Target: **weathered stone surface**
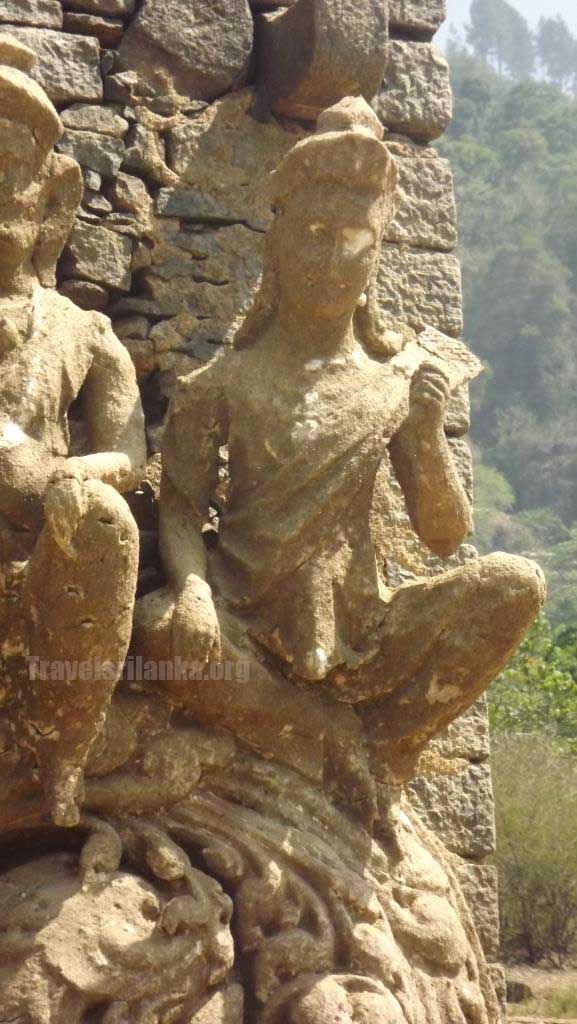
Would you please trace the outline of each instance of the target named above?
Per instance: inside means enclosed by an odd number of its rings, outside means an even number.
[[[403,197],[395,217],[386,230],[386,240],[423,248],[450,252],[454,249],[457,241],[456,210],[451,169],[448,161],[440,158],[434,149],[408,144],[402,141],[387,141],[388,147],[395,157],[399,171],[399,183]]]
[[[63,23],[62,9],[59,0],[0,0],[0,21],[20,25],[58,29],[62,27]]]
[[[438,775],[426,778],[417,778],[410,783],[409,792],[412,805],[424,821],[443,841],[450,850],[466,858],[482,858],[494,852],[495,844],[494,805],[492,791],[490,768],[488,764],[472,764],[456,776]]]
[[[125,152],[122,140],[90,131],[78,131],[69,129],[65,133],[59,143],[59,150],[70,155],[83,167],[89,168],[104,177],[114,177],[119,171],[124,159]]]
[[[66,12],[64,16],[64,27],[66,32],[90,36],[97,38],[100,44],[105,47],[113,47],[117,45],[123,36],[124,24],[121,19],[104,18],[82,12]]]
[[[384,125],[393,131],[406,134],[420,141],[429,141],[436,138],[444,132],[452,116],[452,98],[447,61],[435,47],[427,43],[392,40],[389,45],[389,54],[387,68],[382,88],[373,102],[373,106]]]
[[[41,846],[47,810],[61,827],[81,823],[78,851],[53,828],[54,851],[35,864],[26,845],[0,883],[10,896],[0,959],[0,1017],[84,1024],[88,1020],[196,1019],[199,1024],[242,1016],[241,987],[251,1014],[272,1024],[361,1020],[368,1024],[499,1019],[495,998],[443,850],[397,800],[398,786],[413,775],[426,735],[439,735],[482,689],[521,637],[543,598],[540,578],[530,563],[504,555],[447,564],[470,525],[469,501],[454,471],[454,441],[446,438],[450,393],[478,373],[479,363],[465,347],[445,337],[422,336],[380,314],[373,280],[381,233],[396,211],[396,169],[371,110],[357,98],[320,117],[318,132],[285,153],[296,137],[276,122],[257,127],[243,107],[231,105],[166,120],[166,105],[130,111],[145,134],[140,163],[163,215],[153,211],[135,174],[105,180],[102,195],[87,182],[90,204],[115,203],[104,228],[94,216],[76,225],[63,266],[71,292],[88,282],[110,294],[119,332],[134,335],[117,344],[106,321],[35,285],[13,295],[31,266],[29,250],[12,261],[5,231],[0,253],[3,294],[0,329],[0,614],[14,562],[5,567],[5,504],[22,498],[22,430],[49,432],[38,467],[38,523],[15,537],[39,546],[16,562],[27,575],[25,609],[34,646],[53,663],[103,652],[113,660],[112,676],[72,681],[17,676],[17,699],[7,703],[12,746],[1,760],[0,834],[23,820]],[[383,455],[383,437],[399,490],[438,573],[393,593],[384,608],[369,523],[376,468]],[[13,204],[15,223],[60,212],[37,238],[26,224],[37,266],[50,273],[75,211],[62,186],[53,204]],[[117,492],[135,483],[143,456],[142,418],[127,351],[144,383],[153,446],[163,433],[162,482],[158,463],[127,507]],[[50,152],[60,123],[37,97],[30,108],[37,137],[47,140],[42,190],[62,168],[82,186],[72,161]],[[118,679],[129,637],[136,580],[136,524],[142,527],[140,583],[131,644],[153,669],[146,682]],[[70,458],[67,411],[82,387],[86,442],[98,439],[98,452]],[[184,184],[163,160],[163,138],[186,128]],[[42,406],[25,368],[5,384],[15,362],[28,357],[42,366]],[[194,220],[206,199],[235,217],[231,225]],[[264,165],[276,146],[280,163],[272,181],[273,219],[268,211]],[[479,779],[461,798],[461,820],[472,830]],[[165,429],[162,421],[175,374],[202,366],[178,386]],[[231,352],[218,352],[248,310]],[[138,268],[133,291],[117,302],[132,267]],[[22,146],[24,169],[36,174],[29,147]],[[55,457],[64,475],[51,489]],[[196,675],[169,673],[184,661]],[[162,562],[156,527],[160,492]],[[85,452],[74,422],[75,452]],[[396,519],[392,501],[381,516]],[[100,146],[119,141],[98,133]]]
[[[195,1014],[189,1024],[243,1024],[244,1016],[244,992],[241,985],[233,984],[211,997],[207,1001]]]
[[[337,0],[297,0],[288,7],[258,15],[256,21],[257,78],[261,102],[264,106],[284,115],[305,120],[315,120],[319,111],[347,96],[362,95],[370,101],[379,87],[385,70],[388,39],[386,9],[381,0],[359,0],[353,5]]]
[[[103,287],[93,282],[81,280],[69,279],[61,283],[59,287],[59,292],[71,300],[82,309],[89,310],[105,310],[109,302],[109,292]]]
[[[270,203],[268,191],[268,177],[283,156],[305,133],[295,125],[287,131],[274,120],[270,123],[258,123],[251,117],[250,110],[254,101],[253,90],[244,90],[216,102],[200,115],[176,127],[169,134],[167,161],[181,180],[195,190],[190,196],[190,202],[199,204],[204,200],[215,212],[222,211],[225,217],[263,230],[270,221]]]
[[[97,40],[81,36],[64,34],[48,29],[0,25],[0,32],[6,32],[27,46],[37,54],[38,62],[32,70],[32,76],[45,90],[51,100],[59,104],[71,103],[78,100],[97,101],[102,100],[102,84],[99,61],[99,46]]]
[[[160,95],[175,94],[185,99],[212,99],[243,84],[248,72],[253,38],[253,23],[247,0],[232,0],[216,4],[211,0],[166,0],[160,5],[153,0],[146,0],[131,23],[120,46],[120,55],[138,74],[141,83]]]
[[[384,244],[382,252],[378,281],[379,302],[383,309],[397,320],[407,322],[416,328],[428,324],[453,337],[459,337],[463,324],[460,265],[456,256],[435,253],[406,246]]]
[[[79,166],[53,149],[62,127],[55,110],[34,80],[9,62],[23,66],[17,44],[0,47],[0,102],[5,119],[12,119],[0,140],[1,181],[2,237],[0,248],[2,295],[0,338],[0,615],[4,632],[8,595],[14,606],[9,643],[3,638],[0,655],[3,684],[0,731],[11,725],[12,745],[28,731],[29,768],[37,774],[53,824],[68,827],[79,823],[84,769],[91,750],[100,733],[127,652],[138,566],[138,530],[120,493],[135,485],[144,469],[145,443],[143,416],[133,367],[104,317],[83,311],[53,289],[57,261],[70,230],[83,187]],[[0,954],[0,1017],[29,1016],[19,997],[38,987]],[[24,666],[14,675],[5,660],[15,653],[45,660],[46,666],[69,664],[69,687]],[[86,458],[72,451],[68,413],[85,384],[81,416],[87,441]],[[45,998],[40,1014],[47,1020],[59,1004]],[[58,914],[59,898],[54,888],[52,909],[35,930]],[[15,891],[19,869],[9,882],[2,878],[3,892]],[[3,785],[20,785],[8,765],[10,784],[4,775]],[[16,718],[12,718],[15,684],[19,686]],[[18,561],[22,565],[17,590],[13,579]],[[37,906],[34,894],[28,908],[33,917]],[[109,660],[108,671],[102,671],[102,654]],[[4,774],[8,763],[2,755],[0,769]]]
[[[143,340],[147,338],[150,332],[150,322],[144,317],[134,316],[118,319],[113,322],[113,327],[115,332],[121,339],[128,338]]]
[[[110,231],[103,227],[89,226],[77,221],[68,241],[67,249],[63,259],[62,269],[66,275],[81,278],[125,292],[129,291],[131,280],[130,268],[132,244],[129,238]]]
[[[467,712],[450,725],[445,736],[438,741],[439,750],[446,758],[463,758],[478,762],[487,761],[490,755],[490,742],[489,727],[486,698],[482,697],[469,708]]]
[[[495,960],[499,957],[500,947],[498,900],[498,878],[496,866],[461,862],[457,868],[458,878],[468,904],[472,912],[476,928],[488,960]]]
[[[122,138],[128,129],[129,125],[128,121],[118,113],[118,108],[102,105],[75,104],[61,112],[61,119],[66,128],[79,131],[90,132],[111,136],[115,138]]]
[[[446,0],[389,0],[389,20],[392,31],[401,31],[417,38],[430,38],[439,28],[446,17]]]
[[[63,6],[65,10],[70,10],[86,12],[96,15],[116,17],[121,17],[125,18],[134,13],[136,5],[136,0],[63,0]]]

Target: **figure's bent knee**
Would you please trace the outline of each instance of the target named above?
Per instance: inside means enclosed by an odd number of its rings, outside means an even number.
[[[483,582],[483,589],[490,591],[495,603],[495,611],[508,612],[510,616],[516,612],[515,618],[526,618],[529,622],[538,614],[544,603],[546,596],[546,582],[542,571],[536,562],[521,556],[499,552],[480,558],[481,577]]]

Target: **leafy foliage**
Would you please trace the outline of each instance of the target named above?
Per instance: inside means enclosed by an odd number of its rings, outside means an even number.
[[[510,733],[549,737],[569,752],[577,753],[577,627],[562,627],[554,630],[544,616],[537,621],[514,658],[492,687],[489,694],[490,721],[495,734]],[[577,814],[577,792],[575,796]]]
[[[577,621],[577,315],[577,102],[556,86],[541,80],[516,80],[497,73],[487,60],[496,61],[488,17],[503,31],[505,0],[473,0],[468,38],[478,54],[486,53],[487,61],[471,53],[463,44],[453,40],[448,49],[455,95],[455,117],[448,134],[438,147],[452,162],[460,216],[460,233],[467,339],[488,368],[474,394],[474,437],[476,456],[478,547],[483,551],[499,548],[532,555],[545,565],[551,594],[548,612],[556,623]],[[537,47],[541,61],[545,60],[543,45]],[[503,505],[503,487],[510,496]]]
[[[497,860],[499,869],[502,941],[504,950],[509,958],[521,957],[534,963],[544,958],[555,966],[562,966],[577,948],[577,759],[563,752],[550,740],[533,736],[501,734],[494,744],[493,764],[498,842]]]

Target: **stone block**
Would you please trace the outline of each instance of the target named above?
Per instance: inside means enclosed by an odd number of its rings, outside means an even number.
[[[462,333],[463,324],[460,265],[458,259],[453,255],[393,244],[384,244],[383,248],[377,286],[380,306],[393,317],[417,327],[427,324],[454,338]]]
[[[334,104],[347,95],[363,95],[369,102],[377,92],[385,70],[388,35],[386,9],[381,0],[359,0],[353,5],[343,0],[298,0],[290,6],[256,16],[256,45],[257,79],[263,103],[278,113],[303,120],[315,120],[319,111]]]
[[[137,72],[141,83],[161,96],[169,92],[187,99],[214,99],[226,91],[240,87],[247,78],[253,42],[253,21],[247,0],[233,0],[215,5],[213,0],[165,0],[161,5],[154,0],[146,0],[124,36],[118,51],[129,67]]]
[[[419,39],[429,39],[434,35],[446,18],[446,0],[389,0],[389,21],[392,32],[410,36]]]
[[[62,111],[60,116],[65,127],[77,131],[92,132],[118,138],[122,138],[128,130],[129,125],[127,120],[118,114],[118,107],[89,105],[85,104],[76,104]]]
[[[399,183],[404,197],[394,219],[386,229],[385,239],[390,242],[404,243],[412,246],[449,252],[455,248],[457,241],[457,222],[452,173],[449,162],[439,157],[435,150],[400,141],[388,141],[388,148],[394,156],[399,170]]]
[[[0,25],[0,32],[7,32],[36,53],[38,61],[31,71],[31,75],[45,90],[51,100],[58,105],[68,104],[77,101],[99,102],[102,98],[102,84],[99,59],[100,49],[97,39],[76,35],[71,35],[48,29],[6,25]]]
[[[463,758],[473,761],[482,762],[487,760],[490,755],[490,737],[486,698],[482,696],[463,715],[450,725],[443,737],[438,740],[438,748],[441,754],[448,758]]]
[[[408,786],[408,793],[411,804],[424,822],[445,844],[449,850],[467,858],[482,858],[494,852],[495,846],[494,805],[489,764],[471,764],[457,775],[438,775],[417,778]]]
[[[109,301],[109,294],[107,290],[97,283],[81,280],[70,279],[62,282],[59,288],[60,293],[64,295],[70,299],[81,308],[87,310],[96,310],[101,311],[105,309]]]
[[[478,864],[462,862],[457,865],[457,875],[475,924],[477,932],[487,959],[494,960],[499,957],[500,947],[499,914],[498,909],[498,882],[497,869],[492,865]]]
[[[429,141],[438,137],[445,131],[452,117],[452,99],[448,62],[432,44],[409,41],[392,40],[389,45],[389,57],[385,77],[379,93],[373,102],[373,107],[384,125],[392,131],[406,134],[419,141]]]
[[[254,100],[254,91],[246,89],[222,98],[199,115],[184,122],[169,133],[167,151],[168,164],[184,183],[198,190],[236,221],[243,222],[263,230],[271,220],[268,186],[269,175],[289,149],[305,135],[296,125],[287,130],[274,121],[264,123],[256,122],[250,113]]]
[[[124,158],[124,147],[122,141],[118,139],[88,131],[67,130],[58,144],[58,149],[62,152],[74,157],[81,166],[92,170],[104,177],[114,177],[119,171]]]
[[[68,241],[62,264],[62,270],[65,276],[78,277],[124,292],[129,292],[131,283],[130,265],[131,261],[132,241],[127,236],[118,234],[100,226],[87,224],[77,221]]]
[[[67,10],[79,11],[101,16],[114,17],[121,17],[125,18],[133,14],[136,6],[136,0],[63,0],[63,7]]]
[[[66,32],[72,32],[97,38],[102,47],[114,47],[120,42],[124,31],[124,24],[121,19],[105,18],[83,12],[66,12],[64,19],[64,27]]]
[[[19,25],[57,29],[62,28],[63,22],[62,9],[59,0],[0,0],[0,22],[6,22]]]

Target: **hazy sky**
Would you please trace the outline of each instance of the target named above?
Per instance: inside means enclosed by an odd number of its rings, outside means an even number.
[[[561,14],[573,31],[577,34],[577,0],[509,0],[509,2],[535,26],[540,16],[553,16]],[[437,42],[442,45],[447,30],[447,26],[453,23],[460,27],[467,21],[470,5],[470,0],[447,0],[448,16],[446,25],[437,36]]]

